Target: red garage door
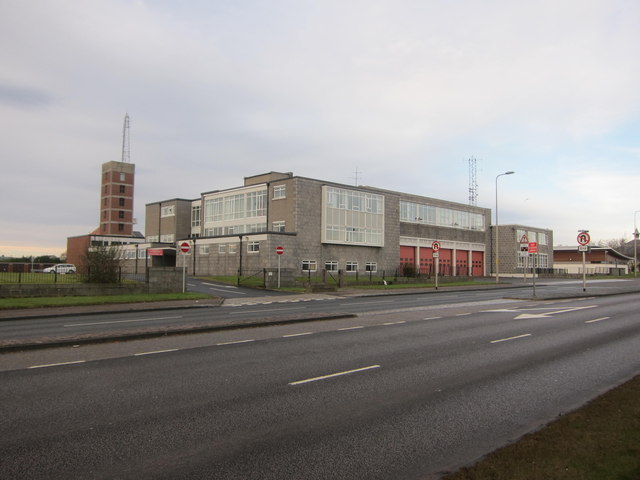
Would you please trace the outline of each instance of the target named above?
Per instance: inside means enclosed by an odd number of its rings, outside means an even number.
[[[456,276],[469,276],[468,259],[468,251],[464,250],[456,250]]]
[[[415,265],[415,247],[405,246],[400,246],[400,266],[403,271],[406,267],[404,266],[411,265],[413,269]],[[404,271],[400,273],[404,274]]]
[[[472,251],[472,276],[484,276],[484,252]]]

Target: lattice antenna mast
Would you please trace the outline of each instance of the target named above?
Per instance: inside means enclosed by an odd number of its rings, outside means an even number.
[[[477,161],[473,156],[468,160],[469,168],[469,205],[477,206],[478,193],[477,174]]]
[[[130,121],[128,113],[125,114],[124,121],[123,130],[122,153],[122,163],[130,163],[130,141],[129,137]]]
[[[358,186],[359,182],[359,174],[363,173],[361,172],[359,172],[357,168],[357,166],[355,172],[355,177],[351,177],[355,179],[355,186]]]

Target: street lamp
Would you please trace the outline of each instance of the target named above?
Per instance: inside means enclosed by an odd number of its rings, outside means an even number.
[[[500,174],[496,176],[495,184],[496,184],[495,188],[496,200],[496,216],[495,229],[496,249],[495,256],[496,278],[496,283],[499,283],[499,237],[498,224],[499,226],[498,217],[498,178],[507,175],[511,175],[515,173],[514,171],[507,171],[507,172]]]
[[[640,210],[638,210],[634,212],[634,233],[633,231],[634,239],[634,279],[637,275],[637,242],[638,234],[636,218],[637,213],[640,213]]]

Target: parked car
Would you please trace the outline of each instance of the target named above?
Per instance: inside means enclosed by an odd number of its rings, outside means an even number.
[[[46,273],[69,274],[75,274],[77,270],[75,265],[71,264],[56,264],[56,265],[44,269],[43,272]]]

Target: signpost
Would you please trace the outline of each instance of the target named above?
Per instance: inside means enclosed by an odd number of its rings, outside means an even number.
[[[535,284],[536,276],[535,271],[538,249],[538,242],[528,242],[528,251],[531,256],[532,262],[532,275],[533,295],[535,298],[536,294],[536,282]]]
[[[432,257],[436,260],[435,277],[435,290],[438,290],[438,286],[439,264],[439,251],[441,247],[440,242],[436,241],[435,240],[432,244],[432,248],[434,252]]]
[[[180,245],[180,249],[183,255],[183,290],[182,290],[184,294],[186,291],[186,262],[187,264],[186,255],[190,254],[191,247],[190,243],[186,241],[183,241]]]
[[[579,231],[577,238],[579,245],[579,251],[582,251],[583,267],[583,292],[586,292],[586,253],[588,249],[588,245],[590,241],[590,236],[587,230]],[[580,248],[582,247],[587,247],[587,248]]]
[[[277,246],[276,249],[276,253],[278,256],[278,266],[277,283],[277,287],[280,288],[280,274],[281,256],[282,256],[284,252],[284,248],[281,246]]]

